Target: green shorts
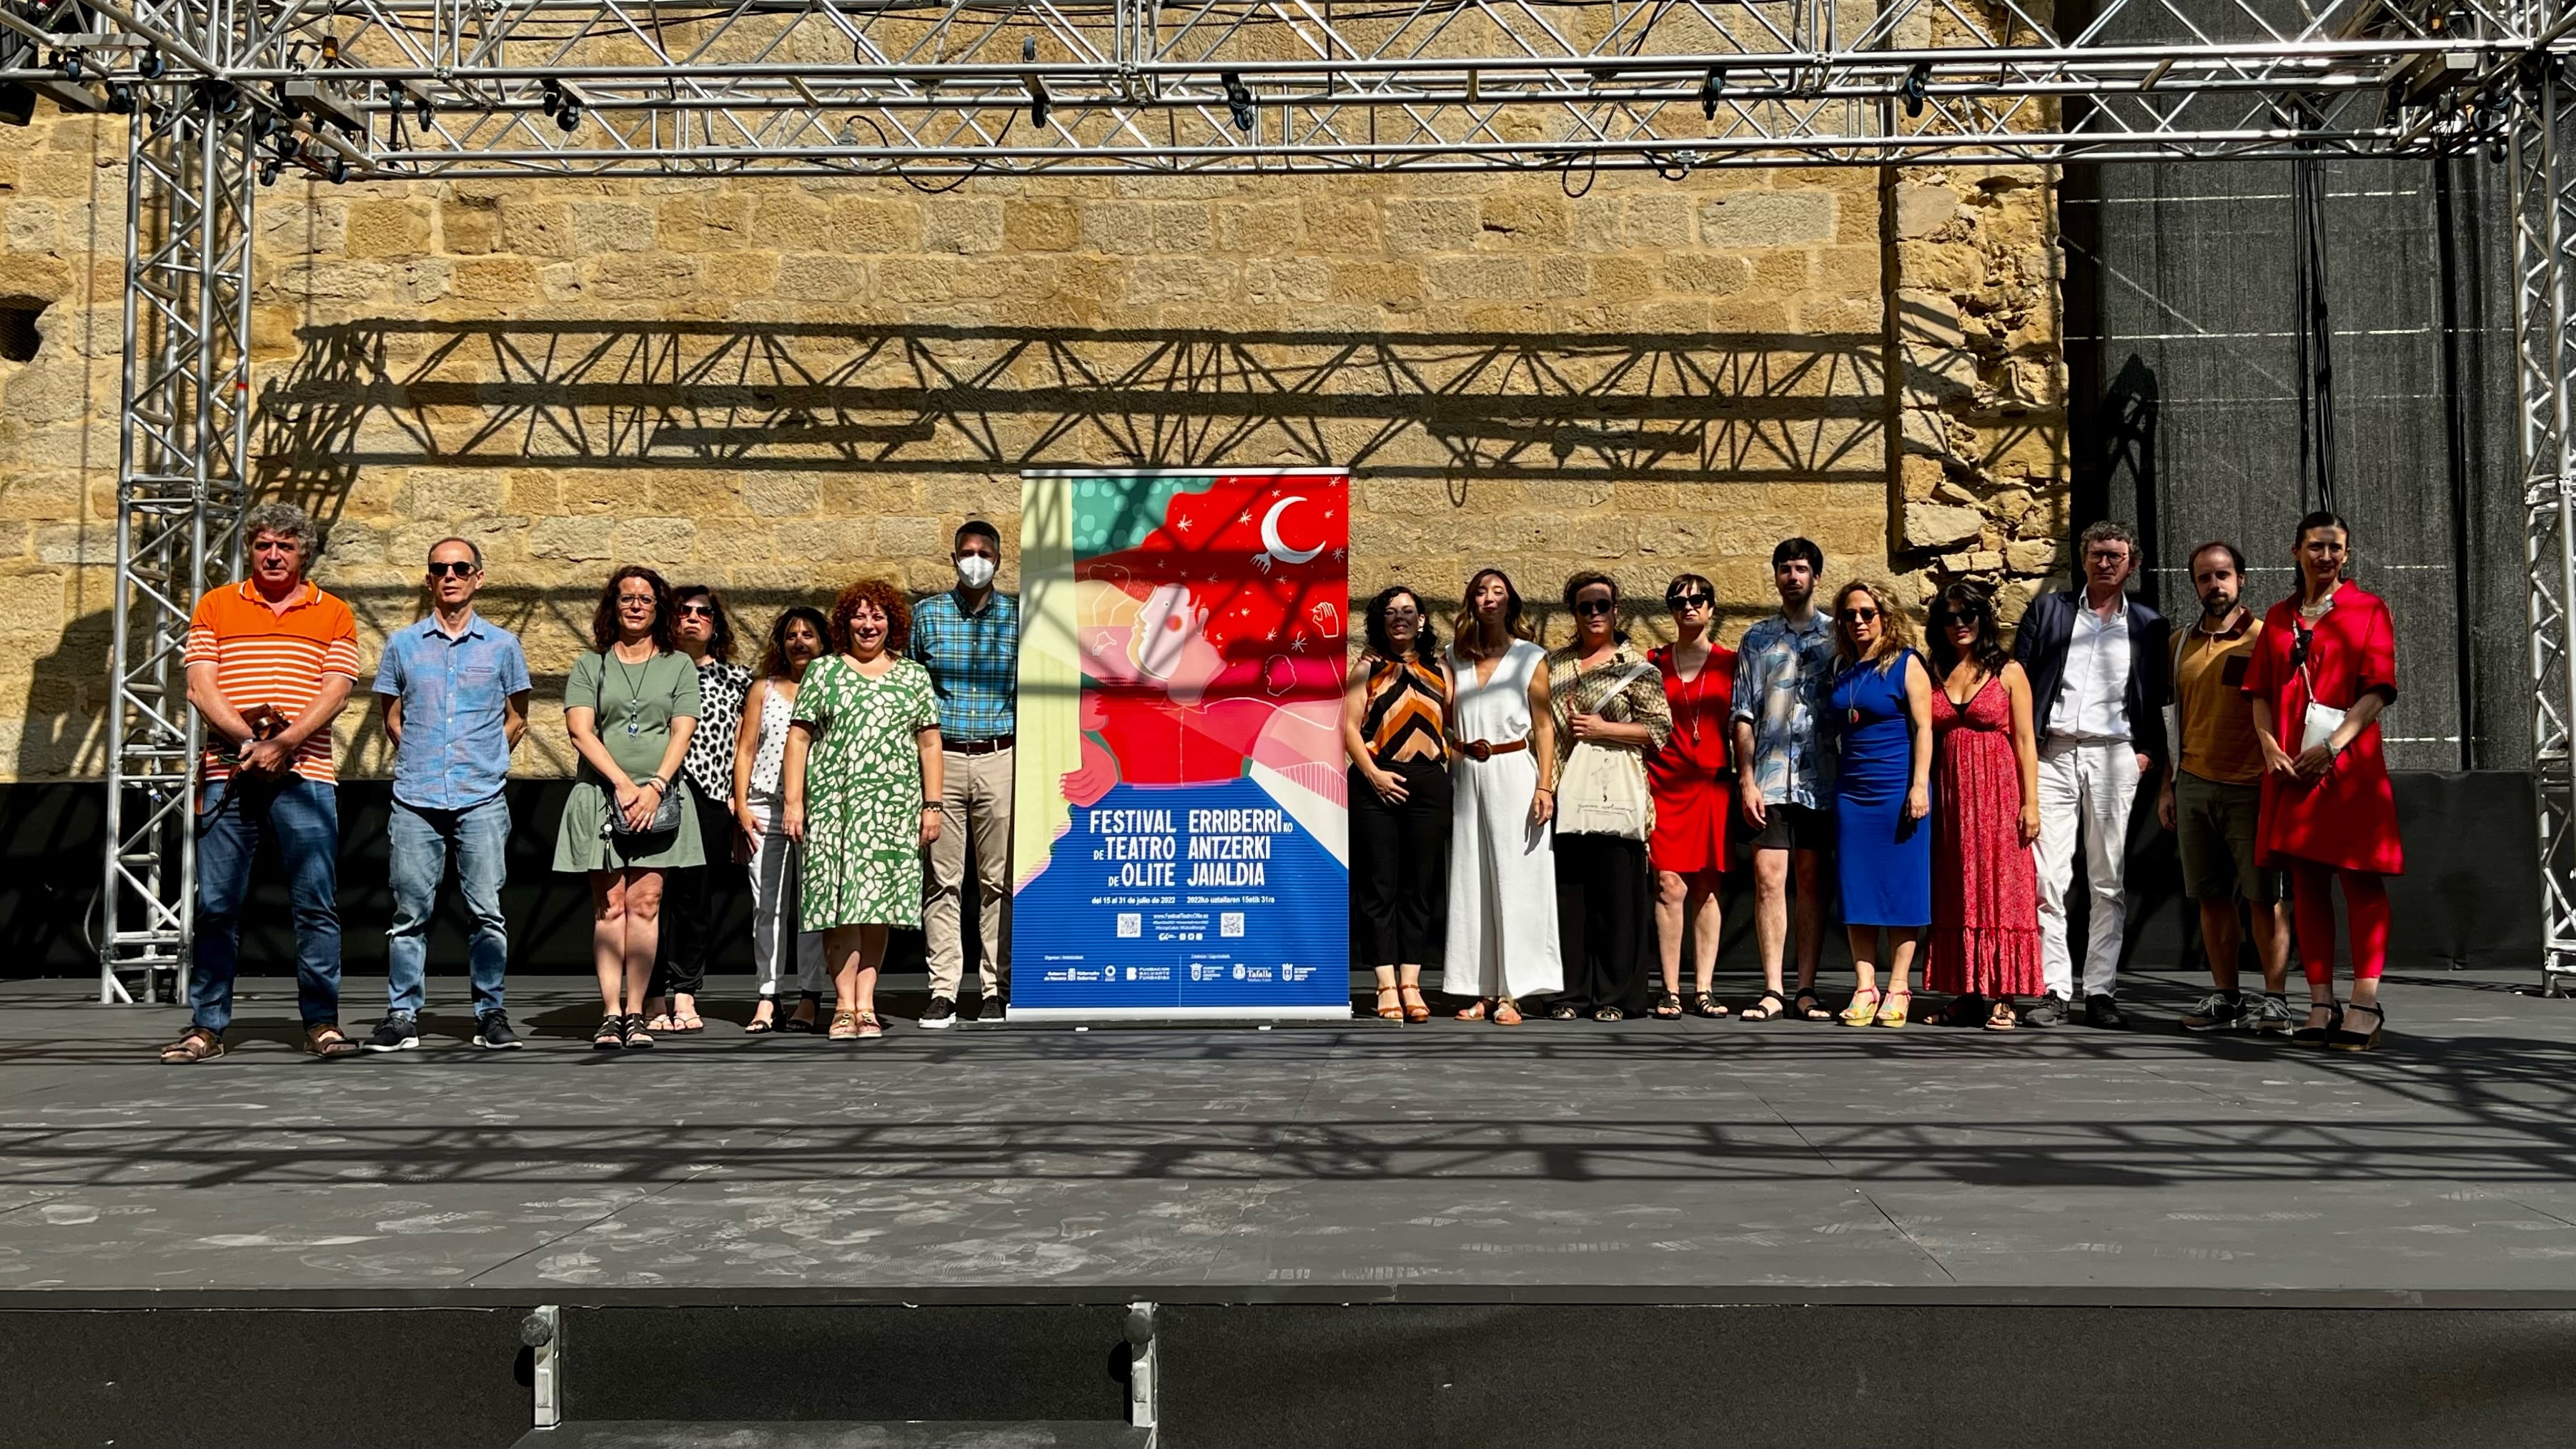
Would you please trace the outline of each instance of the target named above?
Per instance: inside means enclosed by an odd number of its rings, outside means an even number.
[[[2176,828],[2185,895],[2196,900],[2244,899],[2262,905],[2275,904],[2284,896],[2282,872],[2256,867],[2261,785],[2213,782],[2178,769],[2175,776]]]

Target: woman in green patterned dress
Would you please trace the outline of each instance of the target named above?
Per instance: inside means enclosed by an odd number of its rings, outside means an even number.
[[[834,656],[810,664],[796,697],[782,771],[782,832],[803,844],[801,928],[825,932],[825,954],[834,974],[836,1004],[828,1035],[837,1041],[880,1037],[884,1028],[874,1009],[875,985],[891,926],[919,927],[923,900],[923,853],[938,836],[942,794],[940,724],[928,672],[907,657],[910,610],[902,592],[889,582],[866,579],[843,590],[829,614]]]

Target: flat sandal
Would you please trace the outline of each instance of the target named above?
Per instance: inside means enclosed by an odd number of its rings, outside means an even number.
[[[1691,998],[1687,1008],[1690,1014],[1711,1019],[1723,1018],[1729,1015],[1729,1008],[1707,991],[1700,991]]]

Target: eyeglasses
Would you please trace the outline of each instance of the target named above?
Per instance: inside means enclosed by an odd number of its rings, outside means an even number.
[[[468,577],[479,571],[479,566],[470,561],[431,561],[426,566],[428,575],[433,578],[445,576],[462,578]]]
[[[1693,592],[1668,596],[1666,601],[1669,607],[1677,610],[1705,608],[1710,607],[1714,601],[1713,596],[1705,593]]]
[[[1612,614],[1616,611],[1616,601],[1604,600],[1585,600],[1577,603],[1573,610],[1579,615],[1587,617]]]
[[[704,602],[695,601],[679,605],[677,614],[682,617],[700,616],[712,619],[716,615],[713,606]]]
[[[619,595],[619,607],[640,606],[648,609],[657,607],[656,599],[651,593],[629,593]]]
[[[1875,621],[1880,617],[1880,611],[1874,608],[1847,608],[1841,612],[1841,618],[1848,623]]]

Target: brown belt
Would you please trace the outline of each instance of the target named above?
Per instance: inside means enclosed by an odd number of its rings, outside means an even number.
[[[1457,746],[1460,752],[1470,758],[1482,762],[1497,756],[1526,750],[1530,747],[1527,737],[1503,743],[1493,743],[1481,740],[1467,741],[1458,741]]]
[[[1004,735],[988,739],[967,741],[945,741],[942,746],[945,751],[971,756],[988,754],[1012,748],[1015,736]]]

